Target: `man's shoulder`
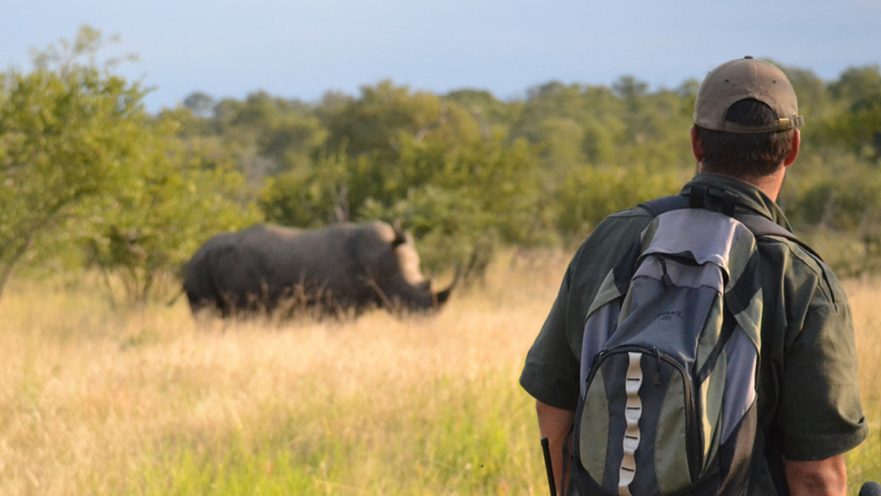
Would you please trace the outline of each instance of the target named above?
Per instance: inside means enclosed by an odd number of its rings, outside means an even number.
[[[591,232],[582,243],[576,253],[571,267],[573,271],[579,278],[584,277],[589,281],[598,278],[596,282],[600,281],[602,276],[616,264],[619,259],[639,238],[644,229],[651,221],[653,217],[648,211],[640,207],[635,207],[611,214],[602,220]]]
[[[625,210],[619,211],[609,215],[596,225],[583,241],[576,256],[586,251],[594,251],[604,249],[612,245],[632,242],[652,220],[653,215],[643,208],[639,207],[634,207]]]
[[[777,236],[762,236],[757,240],[760,251],[772,264],[779,265],[782,269],[785,284],[792,288],[814,287],[819,291],[813,291],[811,304],[829,304],[834,305],[846,303],[844,291],[838,278],[834,272],[815,251],[811,249],[802,241],[798,242]]]
[[[641,206],[637,206],[616,212],[608,216],[604,220],[604,222],[611,221],[617,221],[639,219],[650,219],[654,216],[647,209]]]
[[[628,209],[619,211],[609,215],[602,220],[591,233],[588,240],[598,234],[602,235],[612,231],[642,230],[651,221],[654,215],[644,208],[640,206],[636,206]]]

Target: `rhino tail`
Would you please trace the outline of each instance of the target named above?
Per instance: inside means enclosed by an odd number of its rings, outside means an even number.
[[[184,286],[182,284],[180,289],[170,300],[166,302],[166,306],[169,307],[173,306],[178,300],[186,291]]]

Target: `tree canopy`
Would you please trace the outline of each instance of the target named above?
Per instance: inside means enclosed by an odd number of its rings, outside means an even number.
[[[180,126],[172,114],[156,118],[145,112],[142,102],[144,88],[113,73],[112,60],[99,65],[96,60],[107,43],[97,31],[84,27],[73,42],[62,42],[36,54],[32,72],[12,70],[0,74],[0,264],[0,293],[17,264],[27,257],[50,256],[70,251],[71,246],[86,248],[81,261],[124,273],[128,298],[147,299],[157,274],[172,272],[184,261],[196,242],[219,230],[247,222],[249,214],[236,205],[242,196],[237,186],[239,173],[231,167],[202,167],[200,159],[187,151],[187,146],[176,135]]]
[[[0,293],[15,266],[77,251],[70,264],[90,265],[120,276],[130,299],[142,301],[162,294],[155,282],[177,272],[197,246],[211,235],[263,220],[302,227],[378,218],[402,224],[413,232],[430,272],[458,268],[478,277],[498,247],[579,242],[607,214],[659,195],[674,193],[695,170],[687,136],[698,82],[689,79],[673,89],[655,88],[628,74],[608,86],[550,82],[530,88],[522,98],[502,100],[485,90],[464,88],[439,95],[386,81],[363,86],[357,95],[328,92],[316,103],[256,91],[242,99],[215,97],[196,90],[178,107],[151,116],[143,107],[144,87],[117,74],[113,59],[100,60],[108,41],[92,28],[83,28],[76,38],[36,53],[32,71],[13,69],[0,73]],[[824,81],[809,70],[782,65],[796,88],[806,123],[801,157],[780,198],[801,235],[830,247],[828,260],[847,275],[881,269],[881,73],[878,66],[851,67],[833,81]]]

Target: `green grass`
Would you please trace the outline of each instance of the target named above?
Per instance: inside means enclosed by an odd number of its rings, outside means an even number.
[[[367,394],[342,401],[331,399],[325,404],[312,404],[300,411],[279,411],[267,416],[255,427],[229,432],[207,445],[185,435],[157,447],[136,473],[144,474],[128,486],[124,493],[148,496],[201,494],[222,496],[243,495],[412,494],[544,494],[544,475],[534,425],[532,402],[511,386],[510,377],[499,370],[471,382],[440,378],[422,386],[402,392],[394,405],[379,405]],[[864,481],[881,479],[881,437],[875,424],[867,441],[847,456],[850,493],[855,495]],[[869,418],[878,419],[877,411]]]
[[[138,495],[357,494],[543,494],[543,475],[532,402],[519,391],[508,371],[492,371],[471,380],[441,377],[379,397],[366,393],[343,399],[331,397],[324,403],[315,398],[295,409],[269,412],[256,424],[214,437],[205,445],[187,435],[158,444],[139,470],[143,477],[132,481],[125,493]]]
[[[869,423],[869,436],[859,447],[847,454],[846,458],[848,470],[849,489],[852,494],[856,494],[863,483],[869,481],[881,482],[881,421],[881,402],[876,395],[868,401],[864,401],[864,412]]]

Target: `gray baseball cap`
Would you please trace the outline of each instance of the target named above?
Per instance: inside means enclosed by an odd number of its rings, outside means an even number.
[[[798,106],[796,94],[787,76],[777,67],[770,63],[748,56],[724,63],[712,70],[706,77],[699,88],[695,105],[694,124],[706,129],[743,134],[772,132],[798,128],[803,125],[803,118],[798,115]],[[761,126],[752,126],[726,121],[726,113],[731,105],[743,99],[754,99],[766,104],[775,112],[778,118],[774,123]]]

